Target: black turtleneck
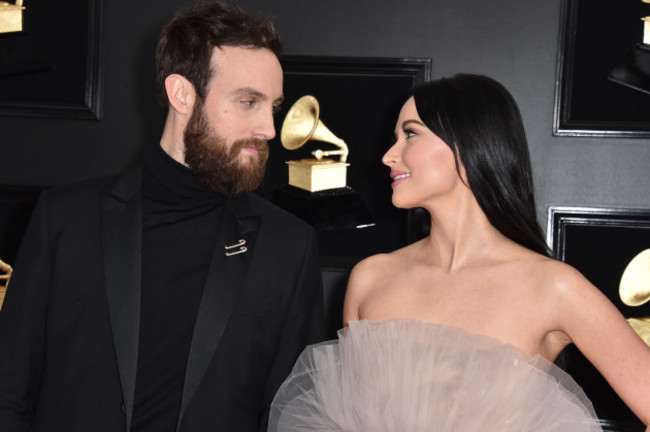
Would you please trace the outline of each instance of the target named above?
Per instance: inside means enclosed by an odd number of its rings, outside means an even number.
[[[143,176],[143,224],[141,312],[137,374],[132,428],[132,432],[173,432],[178,418],[183,384],[191,340],[201,298],[216,240],[221,208],[225,199],[207,187],[187,168],[173,159],[158,146],[147,159]]]

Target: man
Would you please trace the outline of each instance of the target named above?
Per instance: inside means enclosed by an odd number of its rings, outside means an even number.
[[[163,31],[157,49],[159,95],[168,112],[160,144],[141,167],[118,176],[43,192],[24,238],[0,319],[0,431],[138,431],[264,431],[270,401],[304,347],[324,338],[322,289],[313,229],[251,193],[261,182],[268,153],[267,140],[274,138],[273,113],[282,100],[282,71],[277,58],[281,43],[270,22],[256,20],[238,8],[217,2],[194,6],[178,13]]]

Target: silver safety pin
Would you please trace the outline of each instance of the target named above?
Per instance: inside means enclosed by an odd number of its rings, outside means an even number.
[[[232,256],[238,254],[243,253],[247,251],[247,248],[243,245],[247,244],[245,239],[240,239],[237,243],[229,246],[228,245],[224,246],[225,250],[225,255],[228,256]],[[236,249],[234,248],[238,248],[237,250],[233,250],[231,249]]]

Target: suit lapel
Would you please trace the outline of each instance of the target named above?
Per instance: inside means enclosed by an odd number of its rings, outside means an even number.
[[[126,173],[111,191],[107,191],[101,196],[102,216],[102,233],[104,248],[104,262],[106,286],[109,312],[118,367],[121,382],[126,420],[126,430],[130,430],[133,410],[137,363],[140,313],[141,259],[142,229],[142,219],[141,168]]]
[[[188,360],[177,429],[179,430],[183,417],[192,398],[200,384],[220,342],[231,315],[239,292],[244,282],[247,270],[253,253],[255,241],[260,228],[260,221],[258,217],[237,218],[232,200],[229,199],[224,206],[219,232],[198,313]]]

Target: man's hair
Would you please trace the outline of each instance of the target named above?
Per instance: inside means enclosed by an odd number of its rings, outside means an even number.
[[[484,75],[459,74],[449,78],[443,78],[420,85],[414,89],[413,94],[418,114],[427,127],[448,145],[455,155],[457,169],[460,176],[460,162],[464,166],[469,187],[491,224],[507,237],[524,246],[545,255],[550,254],[536,216],[532,171],[526,136],[519,109],[513,97],[500,83]]]
[[[267,49],[279,56],[282,50],[281,40],[269,18],[255,18],[236,5],[229,5],[221,1],[199,3],[177,12],[169,23],[164,26],[158,42],[156,53],[158,99],[165,111],[170,107],[165,88],[165,79],[172,74],[180,74],[190,81],[201,103],[205,100],[209,83],[215,71],[211,70],[210,62],[214,48],[224,46]]]

